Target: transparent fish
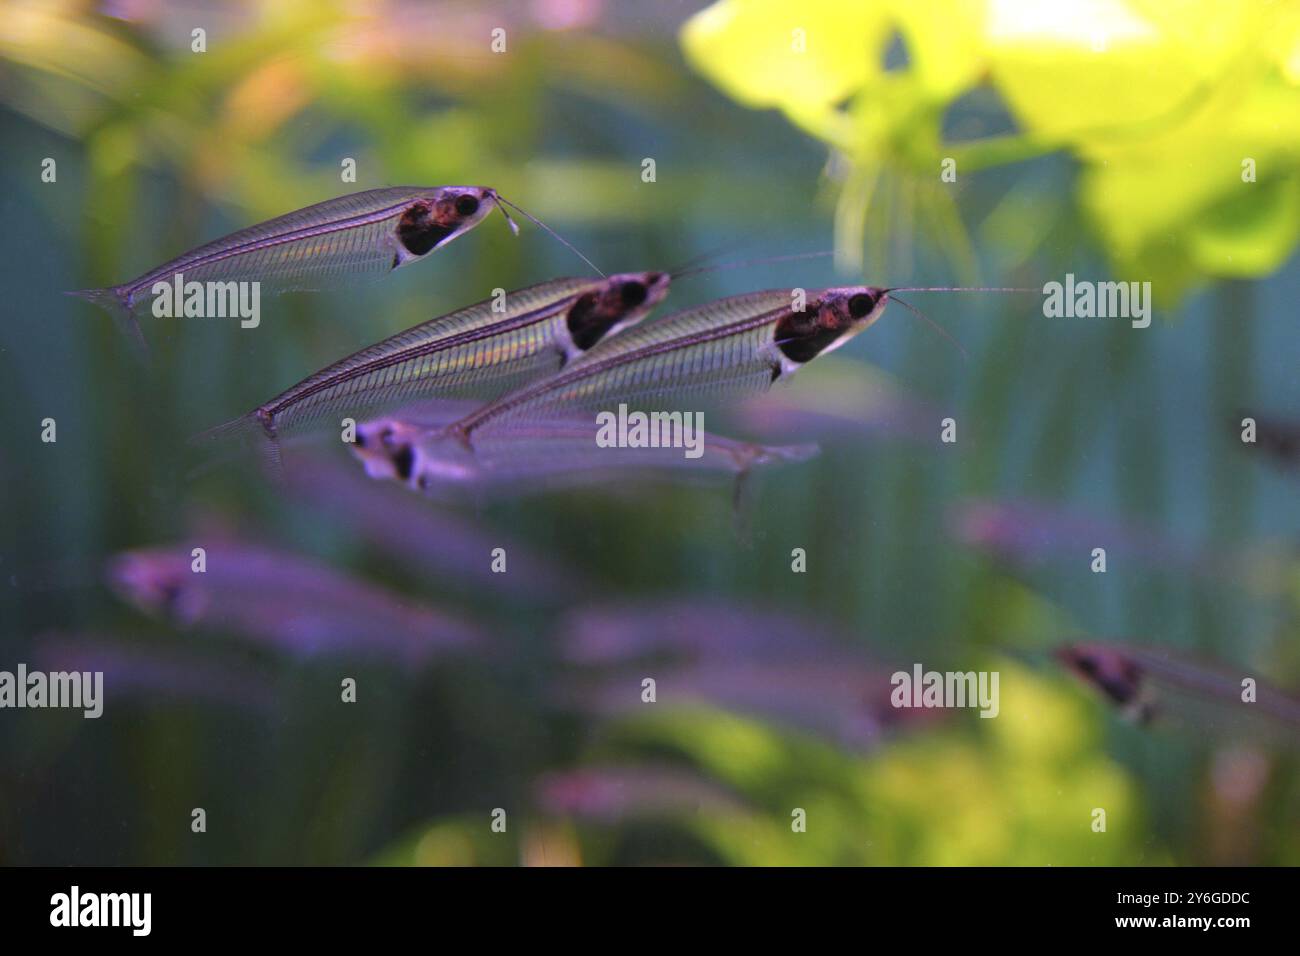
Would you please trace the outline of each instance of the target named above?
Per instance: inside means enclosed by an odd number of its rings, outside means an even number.
[[[683,598],[588,606],[572,613],[562,622],[556,639],[565,661],[599,670],[598,676],[579,677],[562,683],[555,694],[558,703],[606,716],[625,716],[641,706],[639,674],[653,673],[661,690],[657,707],[704,705],[718,707],[814,733],[855,748],[869,748],[890,732],[943,718],[940,711],[894,708],[891,703],[893,670],[816,618],[762,606],[744,606],[723,601]]]
[[[700,457],[686,457],[683,447],[601,447],[597,442],[599,427],[595,418],[552,418],[516,422],[493,430],[470,451],[447,436],[446,427],[473,409],[469,403],[448,402],[435,409],[424,406],[415,415],[380,419],[359,425],[353,451],[373,478],[397,480],[427,494],[467,487],[477,493],[526,491],[535,492],[551,488],[625,481],[630,476],[667,480],[704,479],[715,475],[742,479],[758,468],[807,460],[819,453],[816,445],[767,446],[702,432],[692,438]]]
[[[343,530],[375,552],[389,558],[413,576],[435,579],[449,589],[486,588],[499,600],[567,604],[593,586],[586,576],[550,549],[536,548],[500,527],[489,525],[453,510],[431,507],[427,501],[411,496],[395,485],[387,487],[371,482],[343,457],[314,455],[286,473],[284,505],[302,510],[307,521],[328,521],[332,527]],[[482,557],[500,546],[509,553],[509,574],[496,574]]]
[[[420,665],[439,654],[480,644],[484,636],[474,625],[453,615],[433,609],[300,556],[246,541],[205,539],[195,543],[205,549],[203,573],[194,572],[192,548],[185,546],[129,551],[114,557],[108,568],[109,583],[122,598],[143,611],[180,627],[222,631],[270,644],[298,657],[326,654],[379,658],[405,665]]]
[[[625,273],[602,279],[557,279],[483,301],[408,329],[326,367],[243,416],[200,435],[199,441],[234,434],[265,434],[278,458],[278,438],[287,431],[326,419],[359,418],[378,410],[402,406],[430,396],[461,396],[481,391],[485,386],[556,369],[581,355],[605,338],[640,320],[664,298],[672,280],[663,272]]]
[[[680,409],[684,402],[764,390],[777,380],[789,376],[821,354],[834,350],[879,319],[888,300],[887,290],[871,287],[849,287],[807,291],[803,309],[797,309],[793,290],[770,290],[721,299],[609,338],[554,376],[522,387],[482,407],[451,426],[448,432],[472,449],[483,431],[512,421],[547,416],[563,410],[608,408],[616,404],[662,404],[668,397]]]
[[[724,787],[688,769],[660,764],[637,765],[606,765],[546,773],[539,778],[535,786],[538,805],[544,812],[558,816],[581,818],[609,824],[631,819],[640,819],[706,812],[738,812],[743,802]]]
[[[669,712],[676,707],[711,706],[809,732],[856,749],[868,749],[892,731],[941,719],[941,711],[895,708],[890,704],[891,672],[845,656],[827,660],[807,660],[792,656],[784,660],[704,660],[684,666],[657,665],[654,672],[659,688],[671,688],[671,697],[664,690],[655,706]],[[618,717],[645,711],[640,696],[640,676],[645,667],[593,680],[575,680],[561,684],[556,700],[607,717]]]
[[[574,664],[592,666],[622,663],[650,656],[668,656],[678,659],[784,658],[789,656],[822,657],[830,649],[846,643],[844,636],[815,618],[769,606],[741,604],[726,600],[685,597],[591,604],[577,609],[565,617],[559,629],[559,649],[566,660]]]
[[[971,498],[954,504],[946,516],[953,534],[966,545],[1020,568],[1031,568],[1054,558],[1072,558],[1104,542],[1108,553],[1140,562],[1153,570],[1177,571],[1214,584],[1229,583],[1263,594],[1277,594],[1291,585],[1291,548],[1288,542],[1254,541],[1238,548],[1213,547],[1176,538],[1140,521],[1078,511],[1056,503],[1019,499],[1000,500]]]
[[[185,281],[259,281],[268,292],[315,289],[354,277],[380,276],[409,263],[419,260],[473,228],[498,204],[499,197],[491,188],[475,186],[412,187],[402,186],[368,190],[327,200],[249,227],[200,246],[117,286],[69,293],[106,308],[141,349],[145,346],[136,315],[152,299],[155,283],[170,282],[180,273]]]
[[[99,635],[54,633],[42,636],[36,643],[35,666],[46,671],[80,671],[103,672],[106,698],[116,702],[133,695],[152,708],[161,700],[185,704],[203,702],[262,712],[275,712],[280,705],[273,683],[262,673],[176,648],[166,649]]]
[[[1213,573],[1218,570],[1214,562],[1191,546],[1168,538],[1138,523],[1076,511],[1059,504],[1026,500],[967,499],[954,505],[949,513],[949,521],[954,533],[963,543],[1007,561],[1031,566],[1055,555],[1075,556],[1082,550],[1086,555],[1097,541],[1104,541],[1110,550],[1130,555],[1152,565]]]
[[[1100,692],[1128,717],[1146,725],[1164,716],[1180,716],[1184,723],[1193,722],[1202,730],[1217,722],[1205,715],[1203,704],[1212,704],[1219,714],[1245,718],[1262,718],[1288,728],[1288,736],[1295,742],[1295,729],[1300,727],[1300,698],[1258,681],[1251,668],[1196,662],[1167,651],[1098,642],[1070,644],[1056,651],[1057,659],[1073,673]],[[1244,700],[1243,679],[1254,680],[1254,701]]]

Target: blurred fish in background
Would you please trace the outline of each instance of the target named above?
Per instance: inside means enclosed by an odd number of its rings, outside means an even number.
[[[406,666],[420,666],[437,655],[460,650],[485,639],[472,623],[349,577],[306,558],[247,540],[214,541],[191,549],[183,546],[125,552],[112,559],[107,572],[110,584],[122,598],[147,614],[158,616],[183,629],[204,628],[231,632],[251,640],[264,642],[284,652],[307,657],[338,652],[364,656],[373,655]]]
[[[680,484],[707,480],[711,476],[729,476],[740,483],[755,469],[804,461],[818,454],[816,445],[765,446],[701,432],[692,436],[692,448],[685,449],[665,444],[643,447],[604,446],[597,442],[602,428],[593,417],[551,416],[507,426],[477,440],[471,453],[447,435],[447,429],[479,406],[467,403],[426,404],[398,418],[380,419],[359,424],[353,451],[371,478],[394,480],[432,496],[454,497],[458,487],[477,497],[508,495],[533,495],[563,487],[608,485],[623,491],[631,482],[656,480]]]

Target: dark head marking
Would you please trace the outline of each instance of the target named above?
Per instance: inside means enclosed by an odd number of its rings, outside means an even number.
[[[446,225],[439,222],[434,208],[426,202],[420,202],[412,205],[402,216],[397,226],[397,236],[404,248],[413,255],[422,256],[430,252],[455,231],[455,225]]]
[[[774,333],[774,338],[782,353],[793,362],[806,363],[814,358],[839,337],[841,331],[836,325],[823,323],[822,318],[823,309],[821,300],[810,300],[803,311],[790,311],[780,319]]]
[[[1126,656],[1103,648],[1076,646],[1062,649],[1057,655],[1072,669],[1117,704],[1126,705],[1134,701],[1138,696],[1145,677],[1143,669],[1139,664]]]
[[[397,236],[404,248],[413,255],[423,256],[473,224],[470,220],[483,212],[483,201],[480,197],[481,190],[475,187],[466,189],[454,188],[444,189],[412,203],[398,222]]]
[[[157,590],[160,609],[169,615],[179,615],[181,602],[184,590],[181,584],[177,580],[168,579],[158,583]]]
[[[414,452],[410,445],[404,445],[393,454],[391,459],[399,477],[404,481],[410,480],[414,466]]]
[[[806,363],[868,325],[879,313],[886,291],[865,287],[859,288],[825,290],[818,299],[808,301],[803,311],[789,311],[778,323],[774,337],[777,346],[789,360],[799,363]]]
[[[656,272],[613,275],[601,283],[599,287],[579,298],[569,310],[566,321],[571,340],[578,350],[587,351],[618,325],[639,319],[666,296],[670,280],[667,274]]]
[[[587,293],[576,300],[570,308],[566,319],[567,327],[574,345],[581,351],[586,351],[597,343],[613,322],[602,315],[599,307],[600,299],[597,293]]]
[[[643,283],[636,281],[629,281],[623,283],[620,288],[620,295],[622,303],[626,306],[633,307],[644,302],[647,296],[647,290]]]

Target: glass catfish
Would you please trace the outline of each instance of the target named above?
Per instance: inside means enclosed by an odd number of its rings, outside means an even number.
[[[257,282],[268,291],[312,290],[357,276],[380,276],[423,258],[474,227],[503,202],[492,188],[477,186],[412,187],[398,186],[357,192],[318,203],[244,229],[195,248],[118,286],[71,292],[108,310],[140,349],[145,347],[136,314],[141,305],[163,291],[157,287],[178,281],[208,283]]]
[[[278,458],[278,440],[286,431],[326,419],[361,418],[363,414],[397,408],[425,398],[481,397],[485,388],[505,389],[526,377],[546,374],[568,365],[609,336],[641,320],[667,295],[672,277],[664,272],[619,273],[602,279],[564,277],[491,298],[408,329],[327,366],[238,419],[199,435],[198,440],[242,433],[261,433],[271,440],[272,463]]]
[[[473,410],[472,403],[452,400],[422,403],[396,416],[359,423],[352,449],[370,477],[400,481],[417,491],[454,498],[457,489],[468,489],[477,495],[528,493],[560,488],[606,484],[623,489],[629,480],[703,482],[718,476],[732,476],[739,485],[754,469],[809,460],[819,452],[816,445],[767,446],[702,432],[695,434],[699,455],[685,457],[680,449],[667,447],[612,447],[599,444],[597,423],[589,416],[536,419],[481,436],[471,455],[457,444],[442,441],[445,426]]]
[[[609,338],[557,373],[498,398],[448,427],[448,434],[472,450],[475,432],[566,410],[599,409],[617,402],[681,402],[693,397],[720,397],[763,389],[792,374],[818,356],[836,349],[879,319],[889,298],[887,289],[863,286],[808,290],[770,290],[729,297],[671,315],[662,320]]]

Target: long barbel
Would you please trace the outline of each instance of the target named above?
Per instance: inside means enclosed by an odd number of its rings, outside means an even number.
[[[888,289],[856,285],[815,290],[770,290],[721,299],[609,338],[558,373],[505,395],[448,426],[448,434],[472,449],[476,431],[533,416],[549,414],[559,410],[600,408],[615,400],[629,403],[671,396],[675,399],[761,390],[841,345],[879,319],[888,300]]]
[[[606,337],[640,320],[665,297],[672,280],[665,272],[620,273],[603,279],[568,278],[553,280],[486,300],[410,328],[327,366],[242,416],[199,435],[199,441],[234,433],[262,431],[274,444],[289,427],[309,424],[328,415],[354,417],[428,397],[456,397],[471,394],[486,384],[553,370],[581,356]]]

